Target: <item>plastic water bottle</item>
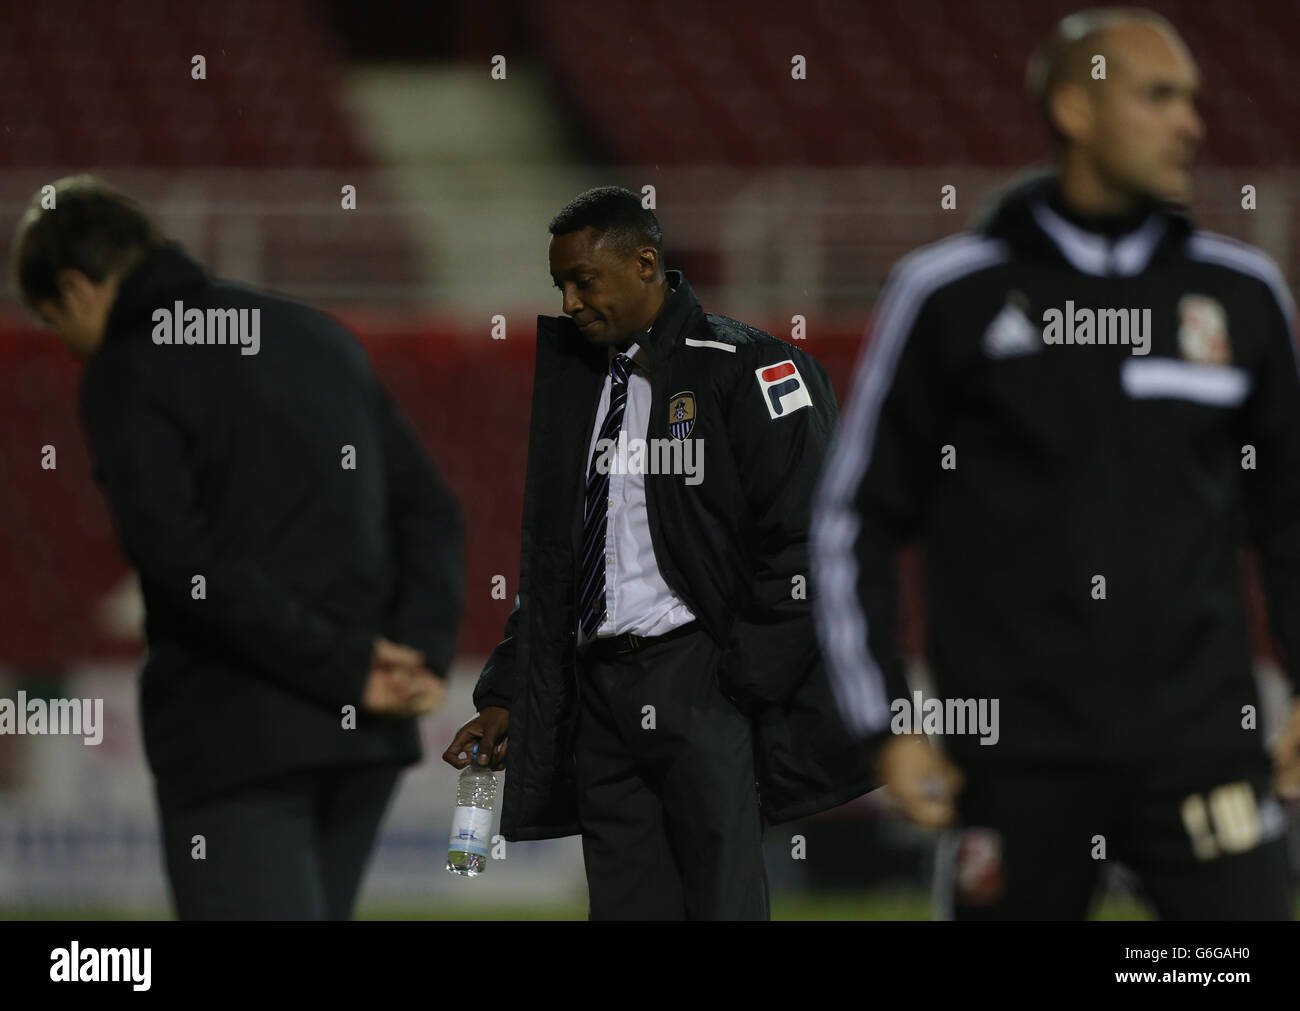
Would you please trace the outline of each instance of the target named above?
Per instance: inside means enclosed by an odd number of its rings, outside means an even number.
[[[447,871],[464,876],[475,876],[484,872],[487,864],[492,823],[498,783],[490,767],[477,764],[477,743],[471,756],[471,762],[459,775],[457,789],[457,806],[452,823],[446,867]]]

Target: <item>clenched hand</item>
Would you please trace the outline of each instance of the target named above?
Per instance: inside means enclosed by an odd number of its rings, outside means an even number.
[[[963,781],[962,773],[923,735],[897,735],[884,743],[878,757],[878,768],[889,795],[902,809],[903,814],[918,825],[930,828],[942,828],[953,822],[956,816],[955,800]]]
[[[425,715],[435,710],[445,698],[446,690],[444,681],[425,666],[423,655],[417,650],[380,637],[375,640],[370,670],[361,701],[362,708],[374,714],[401,717]]]

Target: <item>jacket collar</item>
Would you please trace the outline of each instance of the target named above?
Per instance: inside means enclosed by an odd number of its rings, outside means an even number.
[[[204,286],[209,283],[209,277],[202,267],[176,243],[166,243],[149,249],[122,280],[106,324],[106,341],[131,333],[142,318],[150,320],[155,309],[168,304],[187,290]]]
[[[990,236],[1005,239],[1021,253],[1063,260],[1080,272],[1095,276],[1132,276],[1144,272],[1150,264],[1174,248],[1180,247],[1192,230],[1192,223],[1174,208],[1152,201],[1120,219],[1067,219],[1055,172],[1036,172],[1014,181],[996,200],[978,228]]]
[[[666,270],[665,275],[670,289],[649,333],[640,339],[640,350],[644,352],[647,363],[638,362],[649,371],[653,371],[654,366],[670,357],[696,323],[704,317],[704,312],[689,284],[680,270]]]
[[[662,306],[649,331],[635,338],[638,348],[633,360],[647,372],[653,372],[656,366],[670,357],[696,324],[704,319],[704,311],[681,270],[666,270],[665,275],[669,288]],[[602,374],[607,368],[605,351],[589,344],[569,317],[538,316],[538,332],[540,337],[549,332],[554,334],[559,343],[559,350],[589,359]]]
[[[1138,227],[1114,237],[1087,230],[1069,222],[1042,200],[1031,204],[1031,212],[1040,229],[1051,239],[1060,253],[1079,271],[1099,276],[1111,275],[1132,276],[1145,270],[1168,226],[1158,212],[1150,212]]]

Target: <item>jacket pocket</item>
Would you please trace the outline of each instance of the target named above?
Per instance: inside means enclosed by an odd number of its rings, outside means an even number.
[[[747,718],[752,718],[757,708],[757,700],[746,687],[742,677],[738,677],[737,666],[741,661],[734,649],[723,650],[715,667],[715,675],[720,694]]]

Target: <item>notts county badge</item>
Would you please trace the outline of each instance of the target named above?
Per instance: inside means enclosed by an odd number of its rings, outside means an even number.
[[[672,396],[669,405],[669,431],[675,439],[682,440],[688,437],[693,429],[696,413],[695,399],[692,392],[682,392]]]
[[[1179,318],[1178,342],[1181,355],[1189,361],[1201,364],[1226,365],[1231,362],[1231,350],[1228,338],[1225,309],[1219,301],[1204,295],[1188,294],[1181,298],[1178,306]]]

